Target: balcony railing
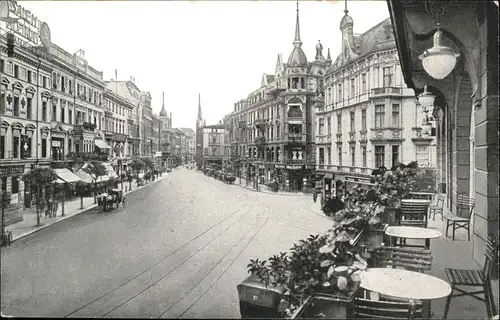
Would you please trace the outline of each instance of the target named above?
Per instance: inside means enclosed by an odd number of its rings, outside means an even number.
[[[329,135],[318,135],[315,140],[317,144],[331,144],[332,139],[331,138],[331,134]]]
[[[284,142],[287,143],[291,144],[296,143],[301,144],[306,143],[306,137],[307,135],[302,133],[298,134],[289,133],[284,135]]]
[[[266,142],[266,140],[264,136],[258,136],[260,137],[256,137],[255,141],[255,145],[260,146],[264,145]]]
[[[302,118],[303,113],[301,112],[295,112],[291,111],[287,113],[289,119],[290,118]]]
[[[370,95],[371,98],[375,97],[390,96],[398,96],[402,95],[402,88],[400,87],[383,87],[379,88],[373,88]]]

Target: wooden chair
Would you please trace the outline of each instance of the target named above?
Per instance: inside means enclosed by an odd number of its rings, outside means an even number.
[[[432,219],[434,222],[436,213],[440,214],[441,216],[441,220],[443,221],[444,200],[444,197],[441,195],[436,195],[436,199],[435,203],[430,205],[429,208],[429,217],[430,219],[432,215]]]
[[[470,225],[475,204],[475,199],[462,195],[458,195],[457,202],[457,214],[449,213],[443,216],[446,221],[446,237],[448,237],[448,231],[450,226],[452,226],[452,239],[455,240],[455,231],[459,229],[463,229],[467,230],[468,240],[470,242]],[[462,216],[460,215],[465,209],[466,213]]]
[[[492,318],[496,313],[495,303],[490,278],[493,265],[495,260],[495,256],[498,252],[497,243],[493,235],[490,234],[488,237],[485,250],[485,262],[482,270],[478,270],[456,269],[446,268],[445,271],[452,288],[452,292],[448,297],[445,305],[445,309],[443,319],[446,319],[452,298],[462,296],[471,296],[481,301],[485,302],[487,311],[488,318]],[[459,286],[464,287],[482,287],[482,290],[474,291],[466,291],[457,287]],[[479,294],[483,294],[484,298],[478,296]],[[454,291],[459,291],[455,295]]]
[[[406,226],[421,227],[426,228],[428,223],[427,214],[429,203],[417,203],[409,201],[401,200],[400,217],[400,226]]]
[[[374,262],[377,267],[383,267],[402,268],[406,270],[423,273],[431,270],[433,258],[430,250],[418,248],[396,247],[390,247],[382,246],[374,249]],[[423,316],[430,319],[431,311],[430,301],[413,300],[417,303],[423,305]],[[380,299],[387,301],[406,303],[411,302],[407,299],[379,294]]]
[[[381,301],[377,301],[360,298],[355,298],[354,303],[354,319],[389,319],[394,320],[419,319],[423,319],[422,312],[422,305],[415,302],[407,303],[401,302]]]
[[[409,270],[423,273],[431,270],[433,258],[430,250],[426,249],[415,248],[399,247],[381,246],[374,249],[374,262],[377,267],[382,267],[403,268]]]

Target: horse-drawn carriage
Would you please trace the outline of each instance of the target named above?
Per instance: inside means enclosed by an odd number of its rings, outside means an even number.
[[[115,205],[117,209],[121,203],[123,203],[124,198],[123,195],[123,191],[119,189],[110,189],[108,193],[105,193],[98,196],[97,199],[98,204],[100,211],[107,211],[115,209]]]

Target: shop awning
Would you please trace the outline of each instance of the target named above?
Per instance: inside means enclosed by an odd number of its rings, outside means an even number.
[[[111,149],[111,148],[105,141],[100,139],[96,139],[94,142],[97,147],[101,149]]]
[[[60,168],[58,169],[54,169],[54,170],[58,177],[66,183],[70,183],[75,182],[83,180],[69,170],[64,168]]]

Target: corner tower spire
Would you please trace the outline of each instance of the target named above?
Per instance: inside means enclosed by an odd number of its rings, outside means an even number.
[[[160,112],[160,116],[163,117],[167,117],[168,115],[165,109],[164,93],[163,91],[162,93],[162,108]]]
[[[202,111],[201,104],[201,95],[199,92],[198,107],[197,125],[198,128],[201,128],[203,125]]]
[[[296,18],[295,37],[293,42],[294,48],[288,59],[288,65],[291,66],[306,66],[307,64],[307,59],[301,47],[302,46],[302,42],[300,38],[300,34],[299,11],[298,2],[297,0]]]
[[[297,0],[296,5],[297,6],[296,11],[296,19],[295,36],[294,41],[293,43],[295,47],[300,48],[302,44],[302,42],[300,38],[300,31],[299,12],[299,4],[298,0]]]

